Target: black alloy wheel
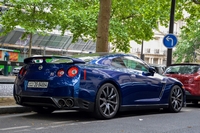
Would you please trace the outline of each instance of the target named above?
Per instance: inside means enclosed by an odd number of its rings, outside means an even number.
[[[120,99],[119,94],[117,89],[114,85],[110,83],[105,83],[107,84],[102,85],[98,91],[96,98],[95,107],[95,116],[99,119],[109,119],[114,117],[118,111],[120,103]]]

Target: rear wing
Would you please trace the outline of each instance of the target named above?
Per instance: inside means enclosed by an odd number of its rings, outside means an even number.
[[[24,61],[25,64],[40,63],[58,63],[56,64],[63,63],[69,63],[78,64],[76,63],[80,64],[84,64],[86,62],[82,60],[77,58],[73,58],[65,56],[58,56],[44,55],[46,56],[38,55],[40,56],[36,56],[25,58]]]

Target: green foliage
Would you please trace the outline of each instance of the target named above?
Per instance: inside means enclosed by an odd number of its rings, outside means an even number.
[[[4,34],[6,34],[12,30],[16,28],[16,26],[20,26],[20,27],[25,29],[26,33],[34,33],[32,34],[39,33],[46,33],[47,31],[51,31],[56,28],[57,24],[59,21],[58,19],[54,19],[56,15],[60,15],[54,12],[50,12],[48,7],[51,7],[53,4],[56,8],[56,6],[60,6],[61,4],[65,4],[61,1],[63,0],[58,1],[56,0],[10,0],[9,3],[11,3],[12,7],[10,7],[8,11],[4,13],[1,17],[1,20],[0,24],[3,25],[4,31],[3,35]]]
[[[197,60],[197,56],[199,56],[200,40],[200,18],[199,11],[200,5],[198,5],[192,2],[193,1],[189,1],[184,3],[184,10],[189,14],[190,14],[189,16],[183,19],[185,21],[186,25],[187,26],[182,27],[181,34],[179,38],[179,41],[173,54],[173,56],[176,60],[177,63],[184,62],[196,62]]]
[[[170,15],[171,1],[149,0],[126,0],[120,1],[116,0],[112,0],[112,10],[110,18],[109,35],[109,40],[114,47],[114,51],[130,52],[130,40],[134,40],[139,43],[143,40],[151,40],[154,34],[153,30],[158,28],[158,23],[159,23],[168,27]],[[99,0],[86,0],[82,1],[78,0],[73,2],[66,6],[71,8],[68,10],[63,10],[63,14],[66,13],[67,15],[65,19],[62,19],[60,23],[62,31],[69,30],[73,33],[74,40],[76,40],[80,37],[87,37],[96,41],[97,23],[98,14],[99,10]],[[183,9],[183,1],[177,2],[178,6],[178,10],[176,10],[176,20],[182,19],[183,17],[182,13]]]
[[[64,34],[67,29],[73,33],[73,40],[75,41],[80,38],[87,40],[87,39],[91,39],[96,41],[97,27],[97,22],[99,10],[99,0],[9,0],[9,3],[14,6],[1,16],[0,24],[4,26],[4,34],[9,32],[14,29],[18,26],[24,28],[27,34],[32,33],[39,33],[43,34],[57,27],[59,27],[63,34]],[[143,40],[151,40],[154,34],[153,30],[157,29],[159,23],[167,27],[169,23],[170,15],[171,1],[153,0],[112,0],[112,9],[110,18],[109,35],[109,40],[114,47],[114,51],[121,51],[126,53],[130,51],[130,40],[133,40],[139,43]],[[185,10],[191,14],[190,18],[194,19],[198,16],[198,6],[189,0],[176,0],[176,13],[175,20],[185,20],[189,25],[192,24],[191,19],[184,19],[183,14],[183,10]]]
[[[190,24],[184,27],[183,28],[180,36],[180,40],[173,54],[173,55],[175,58],[177,63],[184,62],[196,62],[196,57],[200,55],[199,53],[200,43],[200,22],[197,20],[190,21],[192,20],[189,21],[193,23],[194,24]]]

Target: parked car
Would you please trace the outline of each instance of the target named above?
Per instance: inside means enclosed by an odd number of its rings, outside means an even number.
[[[164,73],[166,76],[175,78],[181,81],[184,85],[186,92],[186,101],[188,102],[192,102],[197,104],[200,99],[200,64],[193,64],[189,63],[185,64],[181,63],[183,64],[173,64],[168,67]]]
[[[16,76],[19,72],[22,67],[23,66],[17,66],[19,67],[15,67],[12,71],[12,74]]]
[[[157,73],[162,74],[163,74],[166,68],[164,65],[150,64],[150,66],[154,67]]]
[[[24,65],[15,79],[13,95],[17,104],[24,106],[32,107],[34,112],[43,113],[50,113],[56,110],[65,110],[72,109],[83,110],[93,112],[97,119],[109,119],[115,117],[116,113],[120,111],[125,111],[134,109],[157,108],[157,109],[162,108],[169,110],[171,112],[179,112],[185,104],[185,93],[183,85],[180,81],[169,77],[165,77],[159,74],[155,73],[155,69],[137,57],[129,54],[108,54],[106,55],[102,55],[93,59],[86,63],[82,60],[78,58],[65,57],[61,56],[43,56],[31,57],[24,59]],[[40,62],[36,61],[40,59]]]
[[[5,73],[3,71],[5,70],[2,68],[0,68],[0,75],[3,75]]]

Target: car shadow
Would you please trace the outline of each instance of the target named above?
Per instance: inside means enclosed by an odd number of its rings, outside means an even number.
[[[199,108],[200,108],[200,104],[187,103],[186,106],[186,107]]]
[[[50,114],[41,114],[35,113],[35,112],[28,115],[22,116],[29,119],[33,119],[42,120],[40,119],[47,121],[72,121],[76,122],[95,121],[101,121],[101,119],[96,119],[92,112],[87,112],[72,110],[68,110],[66,111],[56,111]],[[124,118],[125,117],[129,117],[145,115],[159,114],[164,113],[169,113],[168,111],[159,109],[149,109],[147,110],[138,110],[130,111],[118,112],[116,116],[112,119]]]
[[[40,120],[53,121],[57,120],[58,121],[82,121],[82,122],[90,120],[91,121],[96,120],[92,115],[91,113],[87,112],[72,110],[69,110],[65,111],[54,111],[53,113],[49,114],[39,114],[34,112],[24,116],[22,117],[25,117],[29,119],[35,119]]]

